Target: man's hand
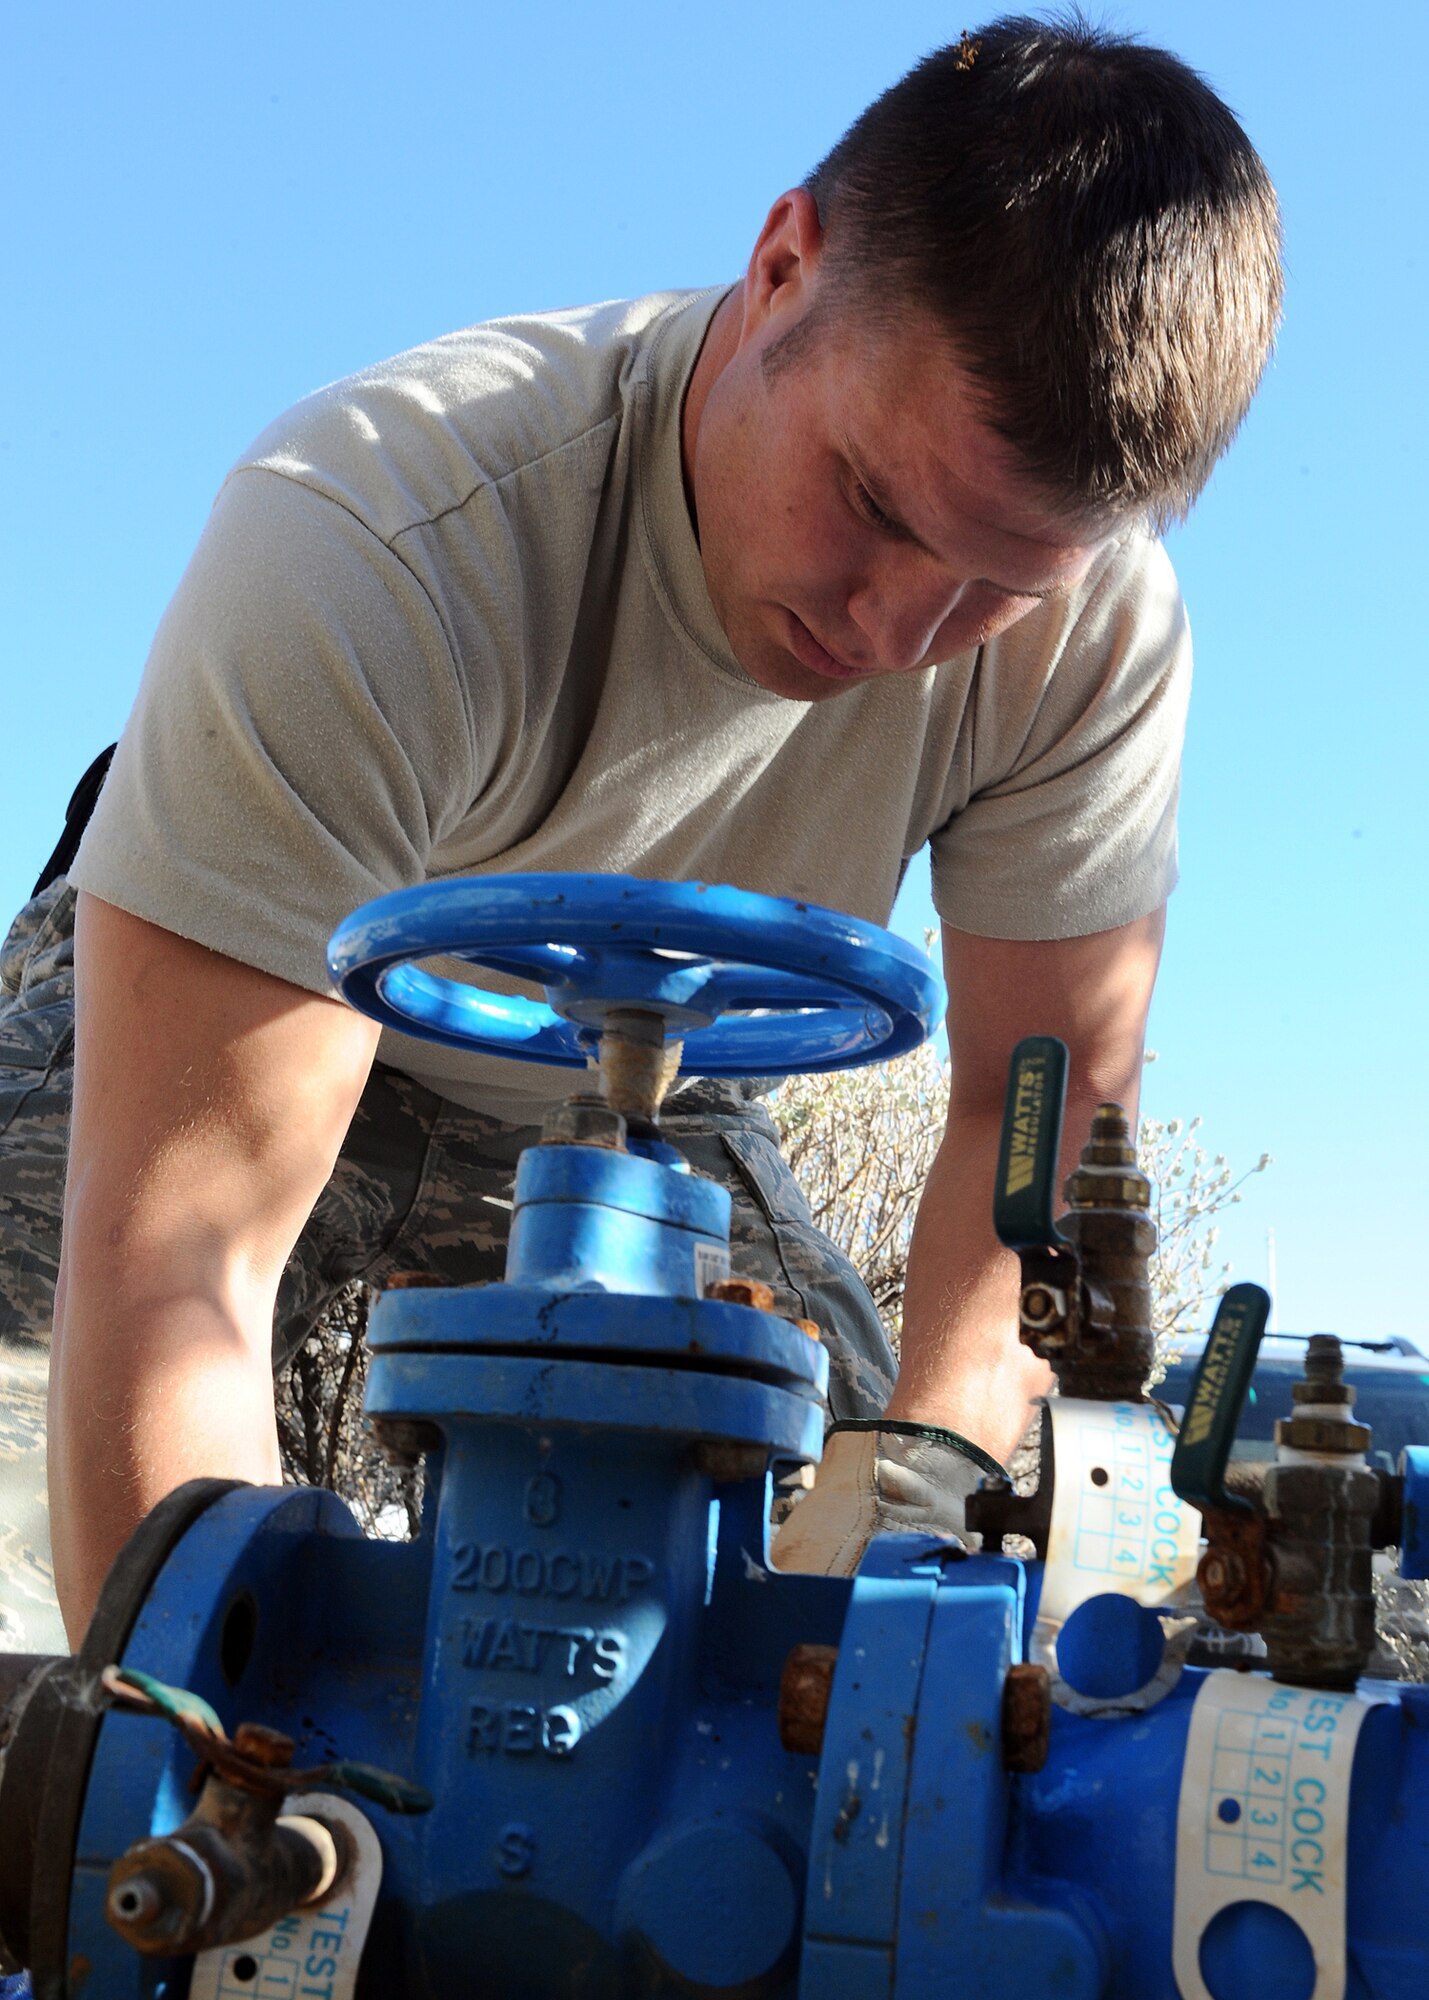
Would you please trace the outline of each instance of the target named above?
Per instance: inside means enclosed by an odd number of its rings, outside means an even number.
[[[1019,1342],[1017,1324],[1018,1264],[993,1236],[992,1219],[994,1176],[1009,1061],[1016,1042],[1033,1032],[1057,1035],[1069,1045],[1070,1067],[1062,1171],[1076,1162],[1097,1104],[1111,1099],[1125,1105],[1135,1127],[1147,1014],[1164,932],[1164,909],[1119,929],[1075,939],[1044,942],[998,941],[944,928],[952,1085],[947,1129],[922,1198],[908,1261],[899,1383],[887,1413],[890,1417],[948,1427],[1005,1462],[1029,1422],[1031,1399],[1046,1391],[1050,1371]]]
[[[176,1485],[199,1474],[272,1482],[280,1478],[271,1379],[271,1324],[277,1288],[287,1258],[332,1168],[370,1068],[379,1029],[344,1006],[209,951],[83,894],[77,909],[75,1098],[51,1380],[49,1478],[56,1583],[70,1638],[78,1645],[110,1562],[142,1515]]]
[[[953,1540],[964,1535],[964,1501],[988,1472],[1002,1469],[981,1453],[970,1455],[963,1442],[942,1431],[913,1425],[882,1425],[873,1420],[834,1427],[826,1440],[812,1495],[794,1507],[773,1541],[772,1561],[779,1569],[810,1574],[851,1575],[857,1570],[872,1538],[883,1533],[915,1533]]]

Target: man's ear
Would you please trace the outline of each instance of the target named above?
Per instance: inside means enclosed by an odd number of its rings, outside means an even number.
[[[807,189],[801,187],[783,193],[772,206],[749,260],[742,289],[741,344],[778,317],[790,324],[809,307],[823,247],[823,232],[816,203]]]

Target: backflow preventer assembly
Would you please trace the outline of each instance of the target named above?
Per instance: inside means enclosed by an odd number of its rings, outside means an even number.
[[[582,1088],[519,1163],[506,1283],[465,1291],[397,1290],[373,1309],[367,1414],[391,1452],[426,1459],[421,1533],[405,1544],[368,1540],[332,1493],[195,1482],[156,1508],[120,1557],[77,1657],[0,1662],[0,1964],[45,2000],[344,2000],[617,2000],[617,1996],[949,2000],[1424,2000],[1429,1978],[1429,1689],[1358,1681],[1373,1645],[1372,1550],[1398,1546],[1406,1575],[1429,1569],[1429,1451],[1409,1451],[1395,1477],[1371,1470],[1333,1341],[1314,1342],[1272,1465],[1227,1465],[1268,1302],[1245,1285],[1223,1299],[1179,1432],[1148,1398],[1150,1201],[1119,1110],[1104,1106],[1053,1220],[1066,1052],[1042,1038],[1015,1051],[993,1213],[1022,1263],[1021,1336],[1054,1367],[1037,1492],[991,1477],[968,1504],[982,1552],[910,1535],[879,1538],[853,1580],[781,1574],[767,1555],[770,1474],[819,1457],[826,1361],[815,1330],[729,1271],[729,1197],[690,1171],[658,1132],[660,1098],[674,1071],[771,1075],[872,1060],[914,1046],[937,1015],[940,991],[922,955],[864,923],[736,891],[595,877],[521,876],[402,892],[361,909],[333,939],[333,975],[353,1003],[408,1032],[580,1068]],[[1196,1568],[1208,1610],[1264,1635],[1269,1674],[1185,1667],[1187,1587]],[[549,1005],[485,995],[420,963],[451,955],[544,985]]]

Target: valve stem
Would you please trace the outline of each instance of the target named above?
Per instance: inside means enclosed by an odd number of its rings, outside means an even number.
[[[683,1046],[680,1040],[666,1040],[663,1017],[649,1010],[621,1007],[608,1013],[599,1040],[599,1065],[605,1099],[610,1109],[637,1127],[654,1128],[666,1092],[679,1069]]]

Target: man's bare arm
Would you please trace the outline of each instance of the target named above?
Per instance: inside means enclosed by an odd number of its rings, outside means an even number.
[[[69,1636],[78,1644],[110,1562],[139,1518],[179,1482],[202,1473],[276,1482],[279,1474],[270,1359],[272,1313],[285,1261],[333,1165],[371,1065],[377,1026],[344,1007],[179,938],[90,896],[80,895],[76,931],[77,1014],[75,1098],[51,1381],[49,1476],[55,1576]]]
[[[908,1264],[900,1378],[888,1415],[953,1428],[1004,1460],[1027,1424],[1029,1400],[1046,1389],[1049,1371],[1017,1339],[1017,1260],[997,1243],[991,1221],[995,1165],[1010,1053],[1018,1040],[1031,1033],[1058,1034],[1068,1045],[1071,1059],[1062,1171],[1075,1162],[1097,1103],[1118,1100],[1136,1117],[1147,1013],[1164,933],[1164,909],[1138,922],[1091,937],[1051,942],[1009,942],[982,938],[944,927],[952,1081],[948,1126],[920,1205]]]

